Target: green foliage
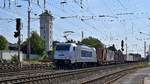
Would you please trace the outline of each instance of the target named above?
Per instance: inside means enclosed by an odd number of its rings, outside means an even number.
[[[18,62],[17,55],[15,55],[11,57],[11,61],[16,62]]]
[[[37,53],[38,54],[42,54],[44,50],[44,42],[41,37],[36,33],[38,32],[33,31],[31,35],[30,41],[31,43],[32,49],[33,47],[33,52]]]
[[[31,34],[31,37],[25,41],[22,45],[22,46],[21,50],[26,53],[27,49],[27,41],[30,40],[31,49],[31,53],[41,55],[45,49],[44,44],[44,43],[43,39],[39,36],[37,32],[33,31]]]
[[[53,59],[55,52],[56,49],[54,47],[51,52],[50,60],[51,59]]]
[[[7,50],[8,48],[8,42],[4,36],[0,35],[0,50]]]
[[[117,51],[117,48],[116,50],[114,43],[113,45],[108,47],[107,49],[114,51]]]
[[[95,47],[104,47],[103,43],[99,40],[97,38],[89,37],[87,38],[86,38],[82,40],[80,44],[81,44],[81,43],[89,46],[97,48]]]
[[[56,44],[61,42],[57,41],[53,41],[53,48],[55,48]]]
[[[53,57],[55,52],[56,44],[61,42],[57,41],[53,41],[53,47],[51,52],[49,53],[52,55],[52,59]]]
[[[0,58],[0,63],[4,60]]]
[[[48,55],[46,51],[44,51],[41,55],[39,59],[39,60],[43,60],[48,59]]]
[[[45,50],[39,58],[39,61],[42,62],[50,62],[50,58],[49,60],[48,55],[46,51]]]

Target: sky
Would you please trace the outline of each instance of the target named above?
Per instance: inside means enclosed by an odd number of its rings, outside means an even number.
[[[68,36],[70,37],[69,38],[76,40],[81,40],[81,33],[83,30],[84,34],[84,38],[91,36],[97,38],[101,41],[106,45],[109,46],[113,44],[119,49],[121,48],[121,40],[125,40],[126,37],[127,39],[125,43],[127,42],[128,48],[128,52],[132,52],[137,53],[137,52],[143,55],[144,51],[144,41],[148,42],[147,43],[147,48],[148,50],[149,40],[149,36],[142,34],[138,32],[143,32],[149,34],[150,34],[150,22],[149,18],[150,14],[150,5],[149,7],[150,0],[46,0],[45,9],[49,11],[53,16],[54,17],[53,22],[53,36],[54,40],[62,41],[66,41],[63,37],[63,32],[66,31],[71,31],[75,32]],[[21,31],[23,36],[23,42],[27,37],[27,13],[28,5],[27,0],[11,0],[10,9],[9,6],[9,0],[6,0],[6,5],[4,9],[3,5],[4,7],[4,0],[0,0],[0,35],[4,35],[7,39],[8,41],[12,43],[16,43],[17,39],[13,37],[15,30],[15,20],[16,18],[20,18],[22,19],[23,27]],[[37,0],[32,0],[31,3],[31,31],[35,31],[40,32],[39,18],[39,14],[40,14],[45,11],[44,10],[44,0],[39,0],[40,4],[41,5],[38,5]],[[71,17],[73,18],[68,18],[62,19],[59,17]],[[107,17],[100,17],[98,16],[103,16],[104,15]],[[16,6],[21,5],[21,8]],[[67,2],[62,4],[61,3],[61,2]],[[77,17],[72,17],[72,16],[76,16]]]

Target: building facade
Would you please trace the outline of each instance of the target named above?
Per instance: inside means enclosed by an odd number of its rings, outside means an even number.
[[[53,16],[46,10],[44,13],[40,14],[40,35],[42,39],[43,39],[45,43],[44,43],[46,51],[48,51],[52,50],[53,37],[52,34],[53,36],[52,27],[53,23],[52,25]]]

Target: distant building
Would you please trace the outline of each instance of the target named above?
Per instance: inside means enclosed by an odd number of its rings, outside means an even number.
[[[18,56],[18,51],[10,50],[0,50],[0,59],[11,60],[12,56]],[[21,51],[20,53],[20,61],[22,62],[25,56],[24,55]]]
[[[17,44],[8,43],[8,46],[9,50],[18,50],[17,45]]]
[[[48,51],[52,50],[53,37],[52,34],[53,36],[52,28],[52,24],[53,16],[46,10],[44,13],[40,14],[40,35],[45,42],[45,47],[46,51]]]

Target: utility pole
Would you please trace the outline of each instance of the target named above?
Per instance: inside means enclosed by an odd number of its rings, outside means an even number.
[[[83,31],[81,32],[82,36],[82,41],[84,39],[84,35]]]
[[[46,10],[46,0],[44,0],[44,10]]]
[[[144,41],[144,57],[146,57],[146,41]]]
[[[126,49],[126,56],[128,52],[127,40],[127,37],[125,37],[126,45],[125,43]]]
[[[11,5],[11,2],[12,1],[8,0],[9,2],[9,9]]]
[[[30,20],[31,8],[30,4],[31,6],[30,1],[30,0],[28,0],[28,31],[27,36],[28,34],[28,40],[27,53],[27,60],[30,60],[30,51],[31,53],[30,44],[30,38],[29,40],[30,36]]]
[[[148,55],[150,55],[150,43],[149,46]]]
[[[20,40],[21,35],[19,35],[18,38],[18,55],[19,65],[21,63],[20,60],[20,51],[21,39]]]
[[[4,0],[3,7],[4,9],[6,6],[6,0]]]

